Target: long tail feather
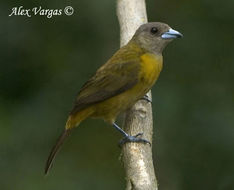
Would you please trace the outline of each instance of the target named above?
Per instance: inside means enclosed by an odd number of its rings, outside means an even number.
[[[45,170],[45,174],[47,174],[52,165],[54,159],[57,153],[60,149],[66,138],[70,133],[71,129],[65,129],[61,135],[58,139],[56,143],[52,149],[46,163]]]

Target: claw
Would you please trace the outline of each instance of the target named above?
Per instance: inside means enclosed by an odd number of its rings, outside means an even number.
[[[136,138],[143,135],[143,133],[138,133],[138,134],[134,136]]]
[[[141,99],[146,101],[150,103],[152,103],[152,101],[149,97],[148,95],[144,95]]]
[[[119,146],[121,147],[126,143],[130,142],[134,142],[148,144],[151,146],[151,144],[148,140],[138,137],[143,135],[143,133],[138,133],[137,135],[131,136],[129,135],[125,137],[119,142]]]

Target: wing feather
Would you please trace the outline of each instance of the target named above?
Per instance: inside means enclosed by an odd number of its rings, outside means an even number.
[[[102,66],[95,74],[92,78],[85,83],[78,94],[73,111],[72,109],[71,114],[74,114],[86,108],[91,105],[104,101],[110,98],[120,94],[129,89],[133,87],[138,81],[139,64],[135,61],[125,63],[107,64]]]

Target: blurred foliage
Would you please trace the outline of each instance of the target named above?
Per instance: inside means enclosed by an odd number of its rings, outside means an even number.
[[[25,1],[21,3],[14,1],[2,0],[0,8],[0,57],[0,186],[1,190],[18,189],[28,190],[75,189],[91,190],[110,189],[114,190],[124,189],[125,185],[123,168],[119,160],[120,150],[116,145],[121,135],[110,126],[99,120],[87,120],[77,129],[64,145],[49,175],[44,178],[43,171],[45,162],[51,147],[62,130],[76,94],[81,86],[119,47],[119,28],[115,8],[116,1],[105,0],[93,2],[83,0],[75,1]],[[167,23],[177,30],[184,34],[184,38],[171,43],[164,53],[164,68],[158,81],[153,90],[154,132],[154,143],[153,147],[155,163],[160,190],[195,190],[200,189],[227,190],[234,189],[234,65],[234,16],[233,12],[234,0],[228,0],[222,2],[215,0],[208,0],[174,1],[170,0],[158,1],[152,0],[147,2],[148,16],[150,21],[162,21]],[[29,18],[22,16],[16,16],[8,17],[13,7],[22,5],[26,8],[39,7],[57,9],[70,5],[75,9],[74,16],[54,16],[50,19],[43,16],[33,16]]]

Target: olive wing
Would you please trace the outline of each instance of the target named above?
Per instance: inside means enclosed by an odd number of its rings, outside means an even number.
[[[104,101],[110,98],[120,94],[133,87],[138,81],[139,64],[135,61],[134,62],[122,63],[113,64],[105,65],[98,70],[92,78],[85,83],[78,94],[73,111],[72,109],[71,114],[74,114],[86,108],[91,105]]]

